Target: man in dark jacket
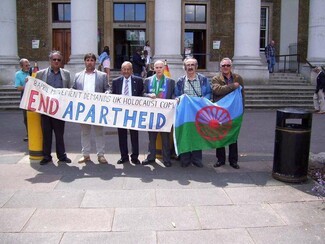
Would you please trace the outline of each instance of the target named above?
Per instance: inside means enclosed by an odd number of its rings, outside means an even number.
[[[321,67],[316,67],[313,71],[317,73],[316,84],[316,89],[313,97],[314,103],[315,112],[319,113],[320,114],[325,114],[325,101],[324,97],[325,89],[325,74]]]
[[[141,73],[145,67],[145,61],[141,56],[141,48],[137,48],[135,53],[134,53],[132,62],[133,66],[133,73],[136,77],[137,76],[141,77]]]

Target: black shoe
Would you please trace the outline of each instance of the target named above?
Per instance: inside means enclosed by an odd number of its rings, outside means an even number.
[[[219,167],[225,165],[225,163],[223,162],[218,162],[214,164],[213,167]]]
[[[28,141],[28,137],[26,136],[27,137],[23,138],[23,141],[27,142]]]
[[[192,162],[192,164],[199,168],[202,168],[203,166],[203,164],[201,163],[196,162]]]
[[[68,163],[68,164],[72,162],[71,159],[70,159],[67,157],[63,159],[61,159],[57,162],[62,163]]]
[[[53,159],[47,159],[43,158],[40,162],[40,165],[45,165],[53,161],[51,160]]]
[[[118,160],[117,163],[118,164],[123,164],[130,161],[128,160],[130,159],[126,158],[122,159],[124,158],[122,158]]]
[[[167,167],[171,167],[172,165],[172,163],[170,162],[163,162],[164,166]]]
[[[140,163],[139,159],[131,159],[131,162],[136,165],[140,164]]]
[[[142,165],[146,165],[150,164],[155,163],[155,160],[150,160],[146,159],[142,161]]]
[[[238,164],[236,163],[230,163],[230,166],[234,168],[235,169],[239,169],[240,168]]]

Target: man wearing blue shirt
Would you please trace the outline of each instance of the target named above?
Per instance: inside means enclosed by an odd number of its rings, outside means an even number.
[[[27,76],[28,76],[31,74],[29,73],[30,69],[30,63],[28,59],[22,58],[19,63],[21,68],[20,70],[16,72],[15,77],[15,81],[14,79],[15,84],[15,88],[19,91],[21,91],[21,96],[22,98],[25,86],[25,85],[28,80]],[[23,120],[25,125],[26,131],[26,137],[22,140],[27,141],[28,141],[28,137],[27,120],[27,110],[24,109],[23,112]]]

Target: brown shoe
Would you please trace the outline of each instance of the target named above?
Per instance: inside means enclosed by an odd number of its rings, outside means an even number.
[[[103,156],[98,156],[98,162],[102,164],[107,164],[108,163],[105,157],[102,155]]]
[[[316,113],[318,114],[325,114],[325,111],[320,111],[318,112]]]
[[[80,163],[85,163],[89,161],[90,161],[90,157],[88,156],[82,156],[78,161],[78,163],[82,164]]]

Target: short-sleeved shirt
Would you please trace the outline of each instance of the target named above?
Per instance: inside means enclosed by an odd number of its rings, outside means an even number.
[[[23,70],[20,70],[16,72],[15,77],[15,88],[20,87],[18,86],[22,86],[24,87],[26,83],[25,81],[27,77],[28,75],[29,77],[29,73],[28,71],[24,72]]]

